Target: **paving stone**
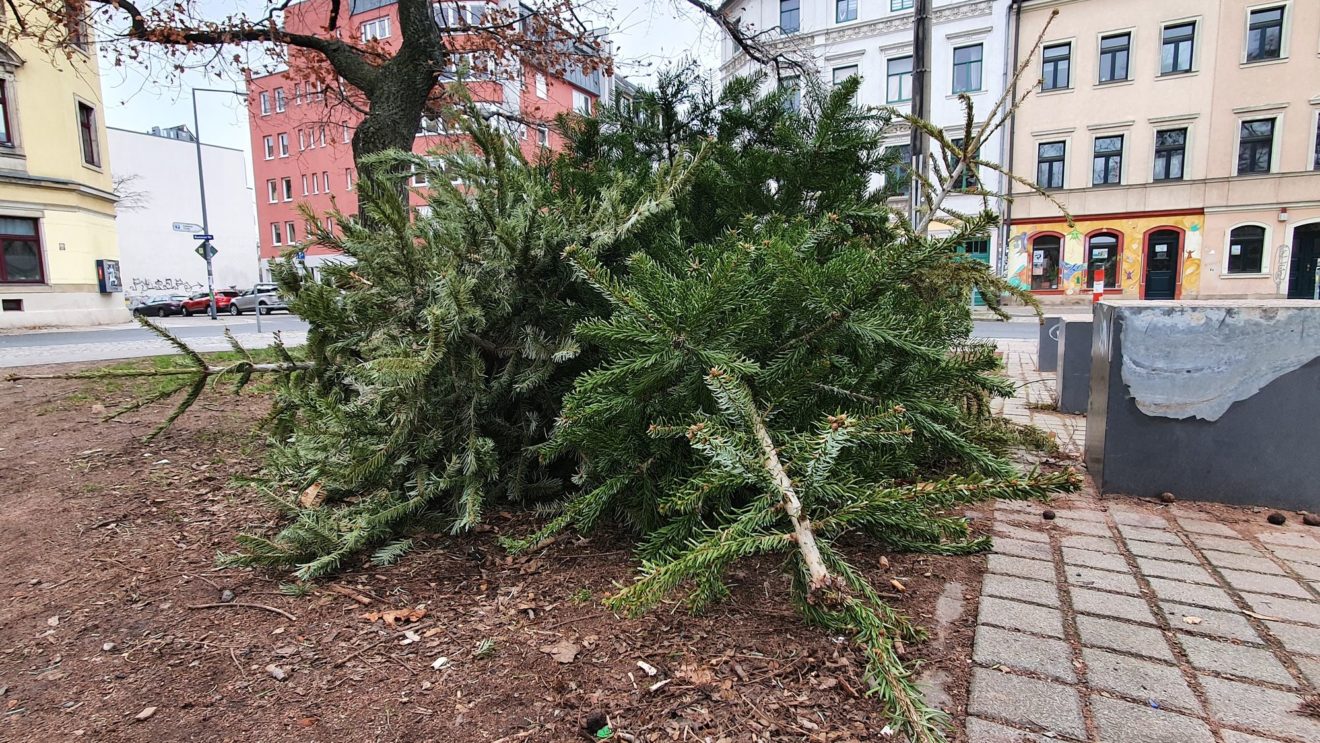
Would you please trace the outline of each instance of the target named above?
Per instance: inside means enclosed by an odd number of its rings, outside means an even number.
[[[1061,551],[1065,564],[1078,565],[1119,572],[1129,572],[1129,567],[1121,555],[1114,553],[1105,553],[1071,547],[1063,547]]]
[[[1136,511],[1120,509],[1110,509],[1110,515],[1116,523],[1123,525],[1167,529],[1169,525],[1168,521],[1164,517]]]
[[[1099,743],[1215,743],[1215,738],[1204,722],[1190,717],[1152,708],[1148,705],[1140,705],[1092,694],[1091,707],[1100,732]]]
[[[1054,584],[1009,576],[987,574],[983,582],[983,594],[1046,605],[1057,608],[1059,604],[1058,589]]]
[[[1182,546],[1183,542],[1175,532],[1167,529],[1155,529],[1128,525],[1120,523],[1118,527],[1119,532],[1128,540],[1133,540],[1169,544]]]
[[[1136,581],[1130,574],[1099,570],[1083,567],[1069,565],[1065,567],[1067,582],[1071,585],[1134,595],[1139,595],[1140,591]]]
[[[1040,743],[1051,739],[1041,735],[1023,731],[976,718],[971,717],[966,720],[967,740],[977,743]]]
[[[1224,743],[1280,743],[1277,740],[1264,738],[1235,731],[1227,730],[1222,730],[1221,733]]]
[[[968,714],[996,718],[1027,727],[1049,731],[1078,740],[1086,740],[1086,731],[1082,716],[1082,705],[1077,691],[1071,687],[1051,682],[1017,676],[979,667],[973,670],[968,706]]]
[[[1033,501],[1015,500],[995,500],[994,507],[996,511],[1001,511],[1027,513],[1038,515],[1042,507],[1039,503]]]
[[[1144,599],[1119,595],[1070,586],[1070,593],[1074,610],[1078,612],[1123,619],[1154,625],[1155,619]]]
[[[1182,672],[1178,667],[1116,654],[1093,648],[1083,648],[1087,680],[1092,687],[1108,690],[1129,697],[1154,700],[1162,706],[1195,712],[1199,711],[1199,703],[1185,681]]]
[[[1211,671],[1293,687],[1295,681],[1269,650],[1261,648],[1181,634],[1177,637],[1193,666],[1204,671]]]
[[[1311,627],[1303,625],[1270,621],[1266,621],[1265,625],[1270,633],[1280,640],[1280,641],[1289,652],[1320,656],[1320,628]]]
[[[1296,657],[1293,660],[1297,663],[1304,676],[1309,680],[1313,687],[1320,688],[1320,658]]]
[[[1229,527],[1221,523],[1193,518],[1178,517],[1178,524],[1186,531],[1202,534],[1229,537],[1237,537],[1238,535]]]
[[[1138,556],[1159,559],[1180,561],[1195,564],[1199,562],[1193,552],[1183,546],[1129,540],[1127,544],[1128,548],[1133,554]]]
[[[1002,538],[1007,538],[1024,541],[1035,542],[1048,543],[1049,537],[1047,533],[1002,522],[996,522],[993,529],[994,533]]]
[[[1044,560],[1053,560],[1052,548],[1047,544],[1010,539],[993,539],[992,551],[997,554],[1002,554]]]
[[[1147,580],[1157,595],[1163,600],[1192,605],[1233,610],[1237,608],[1228,594],[1217,587],[1185,583],[1168,579],[1151,577]]]
[[[1240,590],[1253,592],[1279,595],[1305,599],[1312,598],[1310,593],[1303,585],[1292,579],[1281,575],[1268,575],[1260,573],[1225,569],[1221,569],[1221,574],[1230,585]],[[1320,605],[1316,610],[1320,613]]]
[[[1262,555],[1249,555],[1209,550],[1202,550],[1202,555],[1215,567],[1250,571],[1268,574],[1277,574],[1280,569],[1279,565],[1272,560]]]
[[[1174,658],[1168,647],[1163,634],[1157,629],[1095,617],[1080,615],[1075,618],[1081,641],[1084,645],[1121,651],[1137,655],[1173,662]]]
[[[973,658],[979,664],[990,667],[1001,665],[1055,678],[1070,683],[1076,682],[1070,646],[1062,640],[1045,639],[982,624],[976,631]]]
[[[1083,535],[1098,536],[1107,538],[1111,537],[1112,533],[1109,526],[1103,522],[1098,522],[1078,520],[1071,520],[1058,526],[1072,534]]]
[[[1076,520],[1102,523],[1106,523],[1106,517],[1103,511],[1081,508],[1055,508],[1056,519],[1067,521]]]
[[[1056,581],[1054,563],[1050,561],[1030,559],[1000,554],[991,554],[988,559],[987,570],[991,573],[1017,576],[1050,582]]]
[[[1241,595],[1255,612],[1290,621],[1313,625],[1320,625],[1320,601],[1306,601],[1242,592]]]
[[[1061,611],[1056,609],[990,596],[981,598],[978,623],[1020,630],[1037,634],[1060,638],[1064,637]]]
[[[1308,535],[1295,532],[1280,532],[1268,531],[1257,534],[1258,538],[1264,543],[1313,550],[1320,550],[1320,542]]]
[[[1302,562],[1291,562],[1285,561],[1290,568],[1309,581],[1320,581],[1320,566],[1310,564]]]
[[[1065,537],[1060,540],[1060,546],[1096,551],[1111,554],[1119,554],[1118,545],[1113,539],[1087,535],[1074,535]]]
[[[1306,550],[1287,547],[1276,547],[1272,546],[1268,549],[1275,555],[1291,563],[1298,562],[1308,564],[1314,566],[1320,566],[1320,551],[1314,550]]]
[[[1258,644],[1265,644],[1248,620],[1238,612],[1228,612],[1161,601],[1160,607],[1167,617],[1171,627],[1180,632],[1209,635]],[[1194,617],[1202,621],[1193,625],[1183,621],[1187,617]]]
[[[1294,713],[1302,699],[1299,695],[1243,683],[1203,676],[1199,679],[1205,691],[1211,713],[1220,721],[1234,725],[1273,734],[1311,741],[1320,740],[1320,721]]]
[[[1190,534],[1190,538],[1199,548],[1247,555],[1258,556],[1262,554],[1249,542],[1240,538],[1230,538],[1210,535]]]
[[[1189,582],[1211,585],[1217,585],[1217,581],[1210,573],[1200,566],[1182,562],[1168,561],[1142,557],[1136,557],[1139,572],[1146,576],[1159,577]]]

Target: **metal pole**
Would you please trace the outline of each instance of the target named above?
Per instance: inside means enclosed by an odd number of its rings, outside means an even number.
[[[202,145],[201,147],[199,118],[197,104],[197,89],[192,89],[192,101],[194,117],[194,136],[197,165],[203,234],[209,234],[209,227],[204,176]],[[217,319],[216,305],[213,281],[213,268],[211,251],[207,249],[207,242],[203,240],[203,256],[206,262],[207,272],[207,282],[209,298],[209,316],[212,321]]]
[[[930,24],[930,0],[915,0],[913,28],[913,72],[912,115],[917,121],[928,122],[930,117],[930,50],[929,46]],[[919,176],[925,174],[927,134],[917,126],[912,126],[910,146],[911,158],[910,218],[913,225],[919,224],[922,199],[922,181]]]

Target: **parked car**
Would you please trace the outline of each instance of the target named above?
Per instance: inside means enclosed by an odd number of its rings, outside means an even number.
[[[194,314],[207,313],[210,301],[208,292],[200,292],[190,296],[187,300],[182,303],[182,308],[184,316],[190,316]],[[217,312],[225,312],[233,298],[238,296],[239,292],[231,290],[217,290],[215,294]]]
[[[183,313],[183,303],[188,299],[187,295],[177,294],[175,295],[162,295],[145,298],[132,308],[132,314],[153,317],[164,317]]]
[[[255,311],[263,315],[278,310],[288,311],[287,305],[283,297],[279,294],[277,285],[272,283],[261,283],[256,285],[251,289],[243,292],[232,300],[228,305],[228,312],[236,317],[246,311]]]

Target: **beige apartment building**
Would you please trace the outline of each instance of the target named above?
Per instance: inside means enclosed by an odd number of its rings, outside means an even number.
[[[1074,222],[1070,225],[1051,201],[1017,184],[1007,218],[1006,272],[1011,280],[1050,301],[1089,296],[1096,269],[1104,269],[1106,293],[1126,298],[1315,297],[1320,233],[1320,0],[1019,0],[1014,20],[1016,58],[1025,61],[1051,15],[1057,11],[1027,76],[1039,88],[1017,111],[1012,132],[1010,166],[1021,177],[1032,179],[1066,207]]]

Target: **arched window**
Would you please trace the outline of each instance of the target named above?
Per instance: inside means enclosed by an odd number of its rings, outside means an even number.
[[[1113,233],[1103,232],[1092,235],[1087,242],[1087,267],[1086,286],[1094,289],[1095,272],[1101,268],[1104,272],[1104,287],[1109,288],[1119,288],[1121,284],[1118,236]]]
[[[1266,230],[1262,226],[1246,225],[1233,229],[1230,234],[1227,270],[1228,274],[1262,274]]]
[[[1034,239],[1032,245],[1032,271],[1031,290],[1057,290],[1059,286],[1060,275],[1061,241],[1060,237],[1056,235],[1042,235]]]

